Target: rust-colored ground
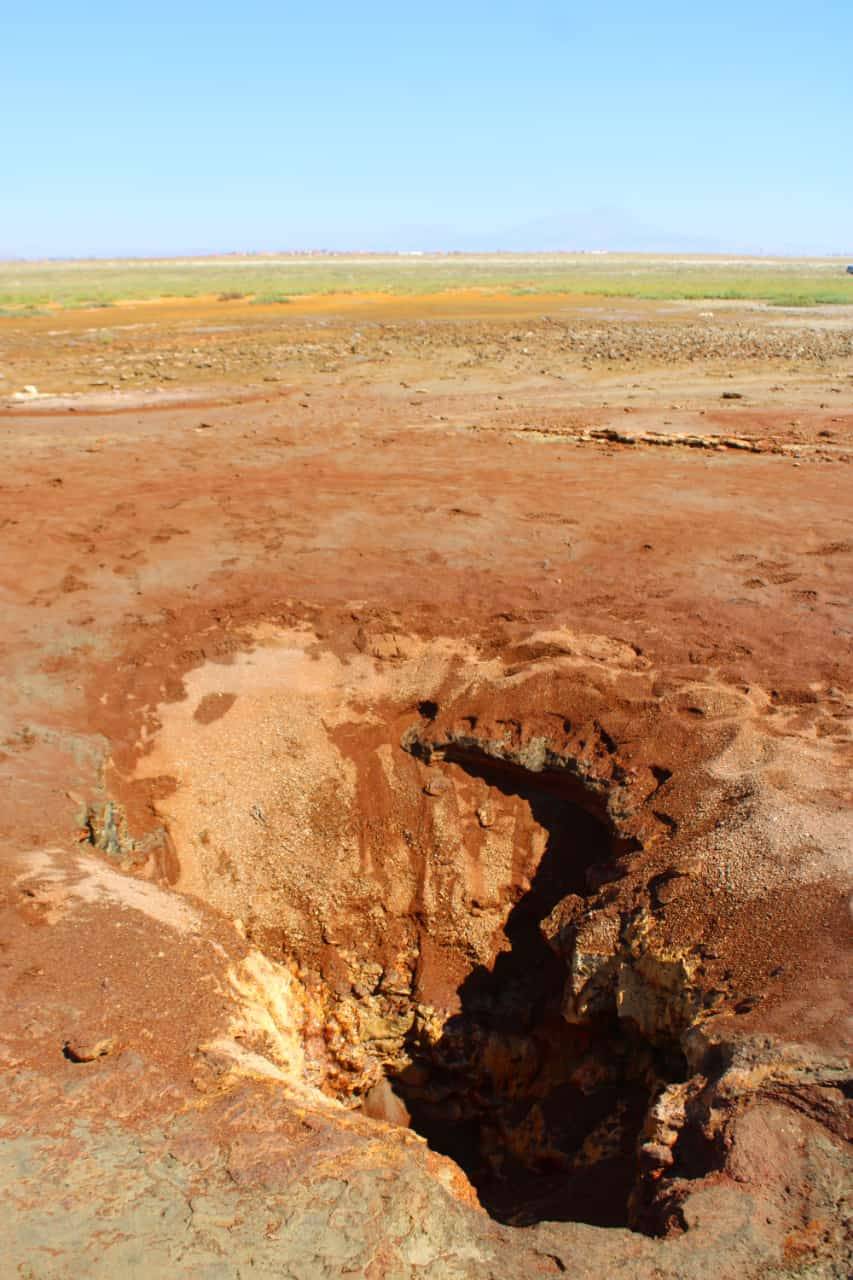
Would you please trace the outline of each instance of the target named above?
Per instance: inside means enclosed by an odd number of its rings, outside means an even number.
[[[3,613],[0,732],[4,1027],[0,1044],[13,1086],[3,1120],[21,1175],[14,1263],[25,1274],[236,1274],[256,1246],[262,1275],[451,1275],[624,1274],[840,1274],[838,1175],[849,878],[853,399],[853,330],[839,313],[461,296],[428,300],[326,299],[270,308],[218,302],[162,303],[0,322],[0,512]],[[486,1218],[462,1174],[408,1130],[379,1128],[352,1106],[385,1068],[405,1072],[404,1031],[413,1000],[439,1023],[465,1008],[459,991],[473,965],[494,968],[510,907],[534,884],[546,837],[525,792],[495,784],[493,762],[524,768],[534,741],[569,762],[630,854],[614,872],[578,883],[549,927],[551,946],[570,961],[587,931],[625,929],[619,961],[648,985],[630,1021],[652,1042],[685,1035],[693,1138],[718,1153],[703,1164],[668,1120],[646,1134],[647,1153],[676,1144],[647,1185],[672,1183],[651,1216],[688,1232],[661,1244],[626,1230],[543,1224],[520,1233]],[[342,1168],[356,1191],[352,1222],[329,1189]],[[192,1210],[162,1224],[158,1214],[173,1194]],[[63,1151],[81,1178],[62,1202]],[[726,1045],[728,1076],[710,1068],[712,1046]],[[357,1205],[394,1225],[365,1232]],[[118,1167],[127,1183],[91,1209]],[[144,1154],[135,1182],[124,1149]],[[191,1247],[174,1244],[192,1219]]]

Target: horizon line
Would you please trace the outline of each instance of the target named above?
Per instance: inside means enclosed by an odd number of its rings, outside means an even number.
[[[831,261],[853,257],[853,246],[849,249],[821,253],[762,250],[635,250],[622,248],[510,249],[477,250],[459,249],[334,249],[319,247],[284,249],[259,249],[196,251],[170,251],[159,253],[108,253],[9,255],[0,253],[0,262],[8,264],[35,265],[43,263],[76,263],[213,261],[223,259],[242,259],[355,258],[379,259],[384,258],[430,260],[449,258],[490,259],[499,258],[623,257],[652,259],[731,260]]]

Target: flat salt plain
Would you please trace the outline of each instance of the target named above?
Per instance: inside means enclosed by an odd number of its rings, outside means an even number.
[[[853,275],[846,275],[847,258],[799,259],[640,255],[609,253],[442,255],[340,255],[318,254],[223,256],[196,258],[0,262],[0,310],[8,315],[65,308],[108,306],[126,301],[210,297],[270,304],[311,295],[377,294],[414,296],[466,290],[513,295],[557,294],[664,300],[742,300],[782,306],[841,305],[853,303]]]

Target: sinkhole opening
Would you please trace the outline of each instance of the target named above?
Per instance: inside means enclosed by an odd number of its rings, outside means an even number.
[[[522,796],[548,840],[531,886],[515,903],[503,927],[509,947],[498,955],[492,967],[475,966],[459,988],[460,1011],[448,1021],[437,1044],[413,1038],[408,1045],[409,1065],[388,1080],[408,1110],[412,1126],[434,1150],[452,1159],[465,1171],[487,1213],[502,1223],[521,1227],[541,1221],[578,1221],[601,1226],[643,1226],[634,1208],[638,1200],[638,1144],[648,1106],[665,1083],[684,1078],[685,1065],[677,1046],[652,1045],[614,1013],[580,1025],[568,1022],[562,1009],[568,967],[544,939],[540,924],[567,895],[585,896],[621,875],[620,862],[632,849],[615,834],[601,803],[565,771],[534,773],[519,766],[494,761],[456,747],[442,753],[446,767],[461,769],[506,796]]]

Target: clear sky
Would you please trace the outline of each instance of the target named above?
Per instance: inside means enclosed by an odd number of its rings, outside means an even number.
[[[0,256],[156,254],[324,247],[337,249],[654,248],[851,253],[853,242],[853,0],[618,0],[576,3],[429,0],[421,5],[321,0],[314,4],[172,0],[134,4],[45,0],[25,16],[4,17],[0,79]]]

